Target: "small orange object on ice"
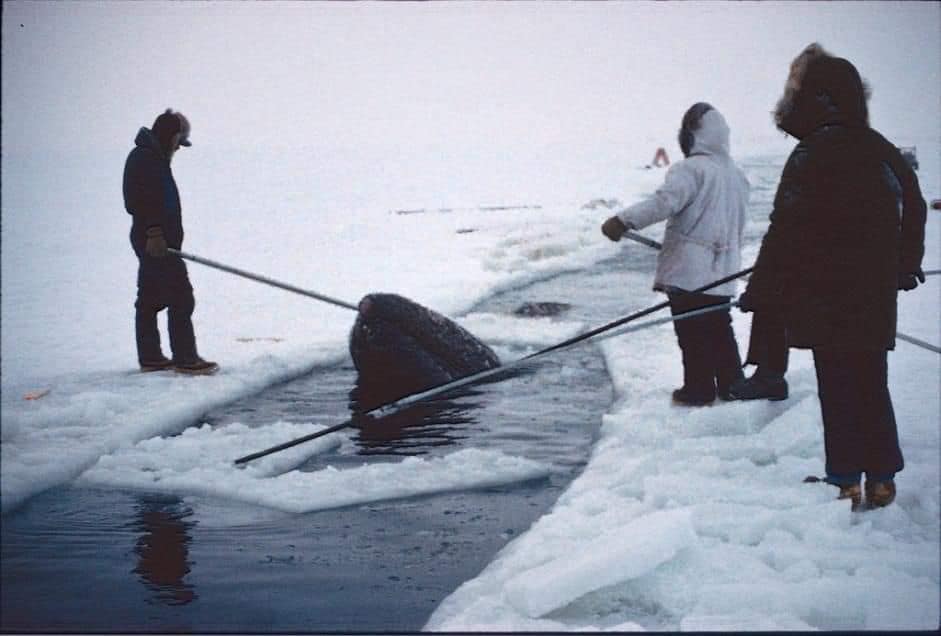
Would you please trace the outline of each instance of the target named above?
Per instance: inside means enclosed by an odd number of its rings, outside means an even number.
[[[25,400],[37,400],[45,396],[50,393],[51,389],[48,388],[38,390],[29,392],[23,396]]]

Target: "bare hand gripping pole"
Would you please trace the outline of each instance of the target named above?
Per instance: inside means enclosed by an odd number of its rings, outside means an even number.
[[[353,304],[311,291],[307,290],[263,276],[242,270],[207,259],[172,248],[168,248],[168,252],[182,258],[268,285],[282,289],[354,311],[358,311],[358,307]]]

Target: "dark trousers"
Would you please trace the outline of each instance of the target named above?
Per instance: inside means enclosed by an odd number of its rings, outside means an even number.
[[[829,482],[843,485],[858,482],[862,473],[867,473],[867,480],[882,481],[890,479],[905,466],[899,445],[896,422],[887,383],[887,350],[852,350],[818,347],[813,350],[824,429],[827,477]]]
[[[682,354],[684,373],[684,385],[694,396],[708,400],[716,397],[716,392],[725,393],[733,382],[743,377],[737,342],[733,331],[730,310],[726,308],[674,322],[674,328]],[[730,297],[693,293],[669,292],[668,296],[672,315],[677,315],[696,309],[729,302]]]
[[[191,317],[195,306],[193,292],[184,261],[178,257],[170,256],[155,258],[144,255],[139,258],[135,326],[139,363],[156,361],[163,357],[156,315],[164,309],[168,309],[168,330],[173,361],[182,363],[194,361],[198,356],[196,349],[195,336]]]
[[[745,364],[757,364],[757,373],[761,376],[773,376],[783,378],[788,368],[789,353],[786,330],[783,316],[775,311],[754,311],[751,327],[748,350]]]

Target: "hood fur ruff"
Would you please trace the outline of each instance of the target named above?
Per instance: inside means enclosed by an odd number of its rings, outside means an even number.
[[[809,62],[813,59],[824,56],[831,56],[819,43],[812,43],[805,48],[791,63],[783,94],[779,99],[773,113],[776,125],[780,128],[789,117],[795,108],[796,98],[800,90]]]
[[[834,112],[838,113],[842,110],[844,115],[852,113],[853,119],[860,119],[862,123],[869,125],[865,104],[872,93],[867,83],[861,79],[852,64],[829,53],[818,43],[812,43],[805,48],[791,63],[783,94],[776,104],[773,115],[776,126],[783,131],[800,139]],[[830,75],[837,66],[836,85],[832,86],[831,96],[847,103],[831,102],[823,105],[808,93],[831,88],[826,82],[832,77],[816,77],[821,74]],[[852,83],[854,78],[860,81],[862,93],[858,104],[850,104],[851,99],[845,94],[853,91]]]

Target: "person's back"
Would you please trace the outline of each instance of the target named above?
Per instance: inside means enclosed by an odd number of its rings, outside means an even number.
[[[692,290],[738,271],[741,266],[741,247],[750,186],[743,172],[731,158],[729,148],[729,128],[721,114],[711,107],[699,117],[699,125],[684,151],[686,158],[671,165],[662,186],[652,198],[631,207],[621,220],[640,228],[668,218],[655,280],[655,288],[660,290],[677,289]],[[715,289],[715,294],[730,295],[735,294],[735,283],[729,283]]]
[[[727,266],[731,273],[741,268],[740,252],[745,223],[749,190],[749,185],[744,173],[729,156],[727,146],[718,140],[721,130],[719,123],[707,114],[703,119],[703,138],[709,139],[706,135],[716,136],[715,142],[710,143],[703,141],[698,136],[690,156],[679,163],[680,169],[690,171],[699,186],[684,212],[670,217],[666,226],[668,242],[670,233],[676,232],[686,239],[707,249],[714,258],[724,258],[730,261]],[[702,285],[710,281],[703,280]]]
[[[604,222],[602,230],[611,240],[618,240],[626,229],[643,227],[667,219],[662,247],[658,259],[653,288],[668,293],[674,315],[708,306],[725,304],[736,291],[735,281],[712,287],[709,294],[692,292],[729,276],[739,271],[749,183],[729,155],[729,128],[721,114],[707,103],[700,102],[689,108],[683,118],[678,140],[685,159],[670,166],[662,186],[653,196],[631,206]],[[742,378],[741,363],[727,308],[673,323],[683,358],[684,385],[673,393],[673,401],[687,405],[706,405],[717,398],[728,399],[730,386]]]
[[[868,125],[868,90],[852,63],[808,46],[811,55],[779,103],[776,115],[781,129],[801,139],[785,166],[776,196],[770,226],[749,287],[749,296],[764,296],[759,301],[768,303],[768,294],[776,288],[782,295],[778,302],[787,306],[788,340],[795,347],[827,345],[893,349],[899,274],[916,270],[923,254],[924,204],[915,174],[895,146]]]
[[[802,240],[794,244],[790,259],[794,264],[789,284],[794,301],[810,310],[797,315],[792,322],[791,343],[795,346],[811,346],[829,343],[862,344],[891,348],[894,343],[895,319],[895,300],[899,267],[899,205],[902,187],[885,157],[895,148],[869,127],[834,125],[820,128],[802,141],[807,154],[803,167],[805,187],[812,187],[816,193],[799,212]],[[809,299],[827,300],[811,306]]]

